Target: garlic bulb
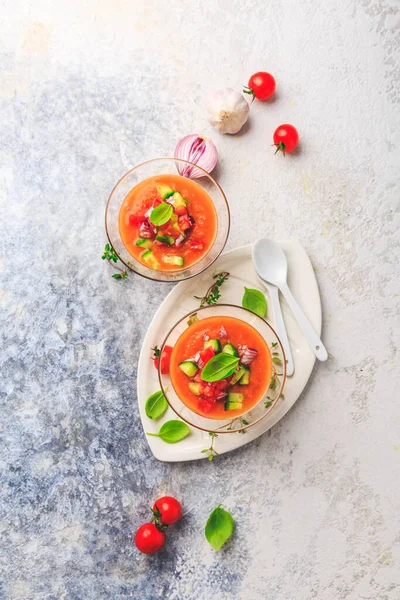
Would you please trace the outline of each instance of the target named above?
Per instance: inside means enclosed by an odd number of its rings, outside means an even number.
[[[242,95],[235,90],[230,88],[217,91],[213,94],[210,99],[207,106],[208,114],[210,121],[220,133],[234,134],[238,132],[247,120],[249,112],[249,105]]]

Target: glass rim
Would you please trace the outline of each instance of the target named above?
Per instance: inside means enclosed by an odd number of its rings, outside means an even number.
[[[280,339],[275,330],[267,321],[255,313],[241,306],[229,303],[218,303],[216,305],[201,307],[187,313],[178,320],[169,330],[165,337],[160,350],[160,358],[169,336],[180,323],[195,313],[213,308],[226,307],[238,309],[254,316],[268,326],[277,339],[283,358],[282,364],[283,372],[282,379],[279,392],[276,397],[272,402],[271,406],[267,408],[264,414],[255,421],[236,429],[228,430],[222,430],[222,427],[225,427],[236,420],[244,416],[246,413],[233,418],[230,421],[228,418],[226,424],[217,429],[208,428],[202,427],[193,423],[181,415],[174,407],[168,399],[168,395],[162,381],[161,364],[161,360],[159,360],[158,371],[157,369],[160,387],[169,406],[179,418],[195,429],[211,433],[224,434],[236,433],[240,431],[244,431],[255,425],[264,419],[272,410],[280,398],[287,378],[286,369],[286,358],[283,346]],[[249,412],[261,402],[264,394],[256,404],[248,412]],[[195,413],[188,407],[179,399],[189,411]],[[202,418],[207,418],[200,415],[196,415]]]
[[[225,194],[219,183],[206,171],[194,163],[182,159],[169,157],[158,157],[141,162],[133,167],[121,176],[112,189],[107,200],[105,212],[105,225],[106,235],[109,243],[118,256],[118,258],[125,267],[134,273],[151,281],[155,281],[163,283],[177,283],[188,280],[201,274],[213,264],[219,257],[223,251],[229,236],[230,231],[231,217],[229,205]],[[110,202],[116,189],[124,179],[130,175],[133,171],[141,167],[159,161],[168,161],[184,163],[198,169],[204,173],[203,177],[208,177],[220,192],[226,207],[228,220],[227,228],[220,252],[217,255],[210,263],[206,265],[199,271],[179,279],[159,279],[139,272],[134,269],[122,259],[114,247],[109,232],[107,220]],[[203,258],[207,257],[213,246],[213,244],[207,253]],[[169,271],[174,274],[181,272],[179,271]],[[151,271],[157,274],[157,270],[147,269]],[[214,201],[211,197],[210,199],[214,206]]]

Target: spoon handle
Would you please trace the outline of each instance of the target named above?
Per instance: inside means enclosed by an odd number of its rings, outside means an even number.
[[[294,364],[290,344],[288,338],[285,324],[282,313],[279,297],[279,292],[277,287],[271,284],[264,282],[268,290],[270,297],[273,310],[274,322],[274,328],[282,344],[285,353],[286,363],[286,376],[292,376],[294,372]]]
[[[316,357],[321,361],[326,361],[328,358],[328,353],[322,342],[292,294],[287,284],[285,283],[280,286],[280,289],[287,302],[312,349]]]

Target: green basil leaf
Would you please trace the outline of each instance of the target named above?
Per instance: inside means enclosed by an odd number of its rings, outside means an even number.
[[[219,506],[213,510],[208,519],[205,529],[205,535],[207,540],[214,549],[218,551],[232,535],[234,526],[234,521],[230,513]]]
[[[145,407],[145,411],[148,418],[153,419],[157,419],[161,417],[165,413],[168,408],[168,404],[162,391],[158,391],[148,397],[146,401]]]
[[[159,205],[153,209],[150,215],[150,220],[152,224],[156,226],[160,226],[164,224],[171,218],[173,211],[173,207],[169,204],[164,202]]]
[[[204,367],[201,373],[201,378],[207,382],[214,382],[225,378],[233,374],[239,362],[239,358],[226,353],[220,353],[209,360]]]
[[[167,443],[176,443],[184,439],[191,431],[188,425],[182,421],[174,420],[170,420],[163,424],[158,433],[155,434],[149,433],[146,434],[150,436],[159,437]]]
[[[267,310],[267,304],[266,299],[263,293],[258,290],[254,289],[250,289],[245,287],[245,292],[242,301],[242,306],[247,309],[253,312],[259,316],[263,318],[266,316]]]

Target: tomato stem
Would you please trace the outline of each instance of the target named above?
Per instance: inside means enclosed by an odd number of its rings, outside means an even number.
[[[253,90],[249,87],[247,86],[243,86],[243,93],[248,94],[252,96],[252,103],[254,102],[255,98],[255,94]]]
[[[274,154],[276,154],[280,151],[282,152],[285,157],[285,155],[286,145],[282,142],[277,143],[279,144],[273,144],[276,146],[276,150]]]

